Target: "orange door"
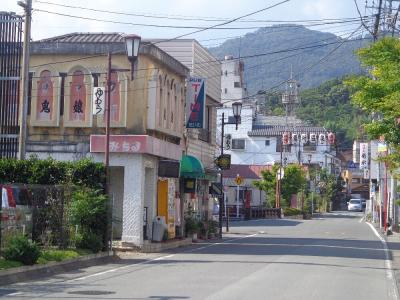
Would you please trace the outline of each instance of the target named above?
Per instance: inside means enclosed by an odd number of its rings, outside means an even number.
[[[157,215],[159,216],[163,216],[165,217],[165,221],[168,222],[168,180],[158,180],[157,191],[158,191],[157,196]]]

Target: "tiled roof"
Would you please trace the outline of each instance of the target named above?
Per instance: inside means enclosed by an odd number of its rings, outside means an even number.
[[[63,35],[40,40],[35,42],[56,43],[54,42],[63,43],[125,43],[124,34],[120,33],[83,33],[76,32]]]
[[[247,179],[260,179],[262,170],[267,170],[272,168],[272,166],[264,165],[240,165],[232,164],[230,169],[228,170],[224,170],[223,174],[224,178],[236,178],[237,174],[239,174],[242,178]]]
[[[272,125],[254,125],[253,130],[248,132],[249,137],[250,136],[279,136],[288,131],[292,133],[299,133],[297,134],[306,133],[317,133],[315,134],[325,133],[325,135],[328,131],[324,128],[323,127],[307,126],[302,126],[288,127],[280,125],[276,126]]]

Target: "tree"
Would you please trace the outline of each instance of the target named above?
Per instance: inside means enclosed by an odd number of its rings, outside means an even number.
[[[290,201],[290,197],[294,194],[296,194],[305,189],[306,185],[306,178],[305,173],[300,165],[293,164],[286,167],[283,179],[281,184],[282,186],[281,191],[284,201],[282,201],[282,206],[288,206]],[[263,190],[266,194],[267,202],[270,207],[275,207],[276,178],[276,174],[279,167],[279,165],[274,165],[272,170],[266,170],[261,172],[262,176],[262,179],[258,181],[254,181],[253,184],[256,188]]]
[[[279,166],[275,165],[274,165],[272,169],[273,170],[263,170],[261,173],[262,179],[258,181],[253,181],[253,186],[265,192],[266,196],[265,200],[268,206],[271,207],[275,207],[275,200],[274,193],[275,195],[276,177],[276,172]]]
[[[400,167],[400,129],[398,120],[400,115],[400,42],[397,38],[384,38],[366,48],[360,49],[357,53],[362,63],[369,71],[369,76],[363,76],[353,77],[345,82],[352,89],[352,100],[366,112],[375,117],[366,123],[364,127],[370,138],[375,139],[382,137],[394,151],[384,159],[392,170]]]
[[[283,204],[289,207],[291,196],[305,190],[306,184],[307,182],[305,173],[301,166],[296,164],[293,164],[286,167],[284,172],[284,176],[282,180],[282,196],[285,202]]]

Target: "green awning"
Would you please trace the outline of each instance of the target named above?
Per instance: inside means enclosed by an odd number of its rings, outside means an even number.
[[[204,178],[205,174],[204,168],[200,160],[193,156],[189,155],[184,155],[181,160],[180,167],[180,175],[181,177],[194,178]]]

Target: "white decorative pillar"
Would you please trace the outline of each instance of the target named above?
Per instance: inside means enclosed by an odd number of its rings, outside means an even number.
[[[143,162],[143,155],[138,154],[134,155],[126,155],[124,163],[124,186],[122,232],[122,242],[132,243],[138,246],[143,245],[143,214],[144,186],[145,172]]]

